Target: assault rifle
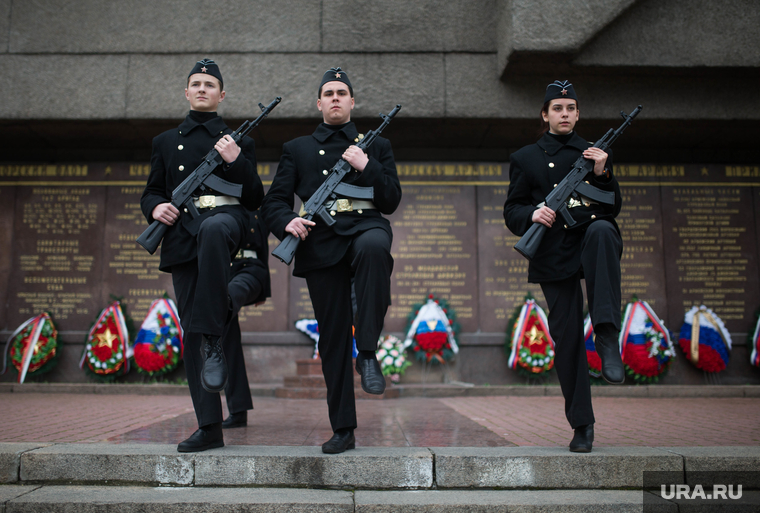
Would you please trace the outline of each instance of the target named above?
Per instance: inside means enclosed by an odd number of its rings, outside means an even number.
[[[581,195],[597,202],[609,205],[614,205],[614,193],[601,190],[589,184],[584,181],[585,176],[593,170],[594,161],[581,156],[576,161],[571,170],[538,207],[546,206],[562,215],[566,225],[570,227],[576,224],[569,211],[567,203],[574,195]],[[534,257],[548,227],[540,223],[533,223],[529,229],[514,246],[515,250],[530,260]],[[620,136],[642,109],[640,105],[628,115],[621,111],[624,122],[617,130],[611,129],[592,146],[605,150]]]
[[[194,218],[200,214],[194,204],[192,195],[195,190],[199,188],[203,190],[210,188],[226,195],[239,198],[242,193],[242,185],[229,182],[211,173],[224,161],[218,151],[213,147],[204,158],[202,163],[172,192],[171,203],[175,208],[180,209],[184,204],[184,211]],[[146,230],[138,237],[137,242],[151,254],[155,253],[169,226],[155,219]],[[239,143],[245,135],[258,125],[281,101],[282,97],[277,97],[268,106],[258,103],[262,113],[252,122],[247,120],[236,130],[230,134],[235,143]]]
[[[338,195],[351,198],[372,200],[374,196],[372,187],[358,187],[340,182],[351,169],[351,165],[342,158],[332,167],[327,178],[303,206],[304,213],[303,217],[308,220],[312,220],[316,214],[327,226],[332,226],[336,222],[326,209],[324,204],[337,199]],[[291,263],[301,239],[287,232],[285,237],[271,253],[287,265]],[[356,146],[363,151],[370,146],[400,110],[401,106],[399,103],[388,115],[379,114],[383,121],[376,130],[368,132]]]

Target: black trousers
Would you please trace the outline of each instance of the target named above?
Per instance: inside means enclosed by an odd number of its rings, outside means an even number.
[[[242,347],[241,333],[238,314],[241,307],[254,301],[259,297],[263,288],[261,278],[257,278],[256,274],[267,272],[263,267],[248,267],[241,270],[232,277],[228,285],[228,292],[230,300],[229,314],[231,318],[225,329],[222,339],[224,352],[228,368],[228,380],[225,390],[225,397],[229,413],[238,413],[253,409],[253,405]]]
[[[203,361],[201,354],[202,334],[217,336],[222,336],[228,319],[228,284],[230,277],[230,262],[242,239],[239,223],[230,215],[220,213],[206,219],[201,223],[197,238],[197,258],[189,262],[171,267],[172,278],[180,320],[184,333],[183,341],[184,347],[183,359],[190,391],[199,427],[221,422],[223,418],[220,395],[207,392],[201,385],[200,377]]]
[[[590,382],[583,330],[584,315],[583,310],[584,303],[581,285],[581,271],[563,280],[540,283],[548,304],[548,319],[550,332],[555,343],[555,365],[565,402],[565,411],[567,419],[573,429],[595,422],[591,400]],[[621,283],[620,260],[622,252],[622,240],[612,224],[606,221],[596,221],[587,228],[580,248],[582,270],[585,278],[590,317],[594,326],[605,323],[613,323],[619,330],[621,322]]]
[[[330,421],[333,431],[343,428],[355,429],[357,425],[353,384],[352,339],[353,313],[352,309],[351,282],[353,276],[356,295],[356,332],[357,350],[375,351],[390,301],[390,278],[393,267],[393,259],[390,253],[392,239],[387,232],[381,229],[372,229],[355,235],[344,258],[337,265],[311,271],[305,275],[320,333],[318,347],[327,388],[327,402]]]

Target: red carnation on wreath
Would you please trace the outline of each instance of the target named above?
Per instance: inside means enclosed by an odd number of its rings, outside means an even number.
[[[505,348],[508,355],[508,368],[517,370],[520,374],[530,378],[545,377],[554,366],[554,342],[549,332],[547,318],[542,308],[538,305],[530,292],[525,297],[523,304],[516,307],[508,324],[511,328],[505,344]]]
[[[119,299],[117,299],[102,311],[89,330],[80,362],[80,367],[90,376],[100,381],[113,381],[116,377],[124,375],[129,372],[129,360],[133,354],[132,348],[129,343],[133,330],[132,321],[126,315]]]
[[[7,366],[7,358],[10,354],[12,366],[18,371],[18,383],[23,383],[27,377],[39,376],[51,370],[57,363],[59,356],[57,340],[58,333],[52,318],[47,311],[27,320],[13,332],[6,344],[1,374],[5,373]]]
[[[183,352],[182,335],[182,330],[179,317],[174,302],[167,297],[153,301],[137,335],[134,345],[134,360],[139,372],[146,373],[151,376],[165,374],[175,369],[179,364]]]
[[[443,364],[453,359],[458,352],[456,337],[459,327],[455,320],[456,316],[453,310],[444,299],[437,298],[431,293],[424,304],[422,303],[413,305],[412,310],[408,316],[407,333],[403,348],[411,347],[416,358],[421,361]]]

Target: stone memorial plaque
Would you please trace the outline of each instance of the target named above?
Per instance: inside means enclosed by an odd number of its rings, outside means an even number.
[[[105,186],[78,185],[73,180],[68,186],[44,185],[17,188],[13,236],[15,250],[12,259],[13,272],[9,281],[8,299],[11,305],[8,311],[8,323],[15,327],[31,316],[46,311],[50,312],[60,330],[85,330],[102,307],[100,282],[104,237],[104,207],[106,196]]]
[[[507,229],[503,215],[503,205],[506,200],[508,185],[502,186],[482,186],[477,188],[478,222],[478,256],[480,313],[480,329],[485,332],[511,332],[508,322],[516,307],[522,304],[527,293],[531,292],[542,307],[547,308],[539,284],[528,284],[528,260],[512,248],[520,240]]]
[[[753,187],[737,175],[731,175],[733,168],[717,166],[686,166],[684,183],[662,188],[663,231],[668,242],[665,246],[665,267],[668,280],[669,322],[674,329],[683,322],[683,313],[693,306],[703,304],[714,310],[723,321],[730,332],[745,332],[760,301],[760,288],[758,273],[757,239],[753,235],[757,233],[755,213],[747,211],[753,203]]]
[[[384,331],[403,331],[413,304],[424,303],[429,293],[445,299],[454,310],[462,331],[474,331],[478,330],[477,257],[477,241],[475,187],[464,185],[407,185],[403,183],[403,201],[390,219],[394,234],[392,253],[394,260],[394,270],[391,278],[392,304],[386,316]]]
[[[4,248],[0,253],[0,300],[2,305],[9,305],[8,288],[8,282],[12,273],[13,266],[12,257],[17,251],[14,239],[14,230],[8,229],[14,225],[14,217],[17,188],[12,186],[2,186],[0,189],[0,203],[5,207],[0,210],[0,225],[6,228],[0,230],[0,247]],[[0,308],[0,329],[15,330],[17,326],[8,324],[8,308]]]
[[[271,287],[272,296],[262,305],[257,306],[251,305],[242,308],[239,314],[240,327],[242,331],[270,332],[279,331],[286,331],[292,328],[292,323],[288,324],[288,313],[289,295],[288,280],[292,267],[287,267],[275,257],[271,256],[271,252],[279,243],[275,236],[270,234],[268,240],[270,254],[269,259]]]
[[[159,271],[160,249],[152,256],[135,241],[148,226],[140,207],[140,200],[145,185],[112,185],[107,188],[105,239],[103,250],[103,267],[102,288],[99,301],[104,307],[112,301],[111,295],[123,298],[122,302],[127,308],[127,313],[133,320],[137,330],[144,319],[153,300],[161,298],[166,292],[174,300],[174,295],[171,274]],[[146,177],[150,166],[137,164],[118,164],[110,166],[110,175],[117,181],[129,178]]]
[[[621,298],[623,308],[634,297],[647,302],[661,319],[668,319],[668,307],[666,299],[666,289],[661,208],[660,195],[660,187],[652,185],[620,185],[623,201],[622,210],[616,219],[621,231],[623,243],[623,254],[621,260],[622,283]]]

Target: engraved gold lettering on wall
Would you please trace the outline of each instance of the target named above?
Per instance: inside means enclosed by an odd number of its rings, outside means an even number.
[[[74,177],[84,177],[88,176],[88,165],[0,165],[0,177],[17,178],[51,178]]]
[[[140,207],[140,199],[144,186],[113,186],[107,188],[106,215],[106,246],[103,250],[104,260],[103,286],[106,292],[123,298],[123,302],[129,309],[129,313],[138,323],[144,318],[153,300],[160,298],[166,293],[174,297],[170,274],[159,272],[160,252],[151,255],[136,243],[136,239],[148,225]],[[143,176],[150,170],[148,165],[129,165],[129,176]]]
[[[14,265],[19,272],[11,277],[11,288],[15,290],[12,315],[20,317],[34,315],[44,311],[50,311],[58,322],[94,315],[91,304],[94,298],[93,289],[98,285],[93,275],[99,267],[99,248],[96,243],[102,222],[97,193],[91,187],[24,187],[21,200],[16,206],[21,218],[20,231],[16,235],[18,253]],[[81,176],[87,172],[86,166],[5,166],[21,176],[32,176],[36,173],[48,173],[35,176]]]
[[[528,261],[513,249],[519,238],[511,233],[506,227],[503,215],[503,207],[507,194],[507,186],[502,187],[478,187],[478,243],[479,253],[480,327],[484,332],[501,332],[507,330],[507,322],[515,307],[523,302],[526,294],[529,291],[545,306],[539,285],[527,283],[528,269]]]
[[[404,199],[398,210],[390,218],[394,232],[393,255],[395,261],[392,279],[392,304],[386,317],[387,330],[402,330],[412,305],[423,302],[430,292],[446,299],[455,310],[459,321],[463,327],[470,325],[476,326],[477,282],[475,226],[473,213],[475,206],[474,187],[443,187],[431,186],[404,186]]]
[[[621,186],[623,204],[621,211],[616,219],[623,239],[623,254],[621,258],[622,281],[621,286],[621,301],[623,306],[634,297],[648,302],[662,318],[666,318],[668,312],[665,297],[665,279],[663,262],[662,227],[659,186]]]
[[[502,165],[498,164],[402,164],[397,166],[397,172],[399,177],[403,179],[424,178],[430,177],[439,178],[449,178],[451,179],[460,177],[469,178],[485,177],[494,178],[501,178],[503,172]]]
[[[758,282],[757,272],[749,269],[757,269],[756,254],[756,239],[748,236],[755,230],[754,216],[746,211],[750,203],[751,189],[744,187],[718,186],[703,187],[695,186],[685,186],[669,189],[672,203],[673,224],[665,235],[671,238],[673,260],[668,262],[668,273],[673,286],[670,302],[679,305],[685,310],[696,304],[704,304],[714,309],[732,331],[747,330],[746,325],[756,305]]]

